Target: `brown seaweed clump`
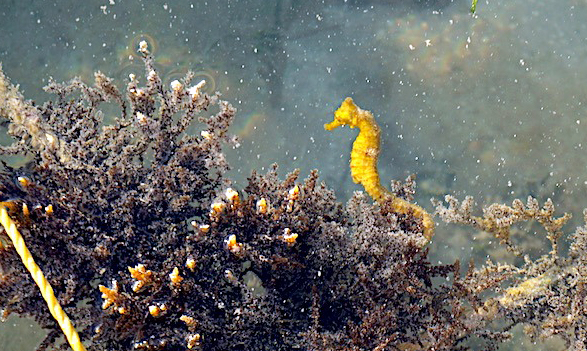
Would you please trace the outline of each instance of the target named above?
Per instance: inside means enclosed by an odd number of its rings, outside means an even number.
[[[563,340],[567,350],[587,350],[587,269],[587,226],[579,227],[571,237],[572,240],[568,258],[561,255],[558,243],[563,234],[562,228],[571,217],[568,213],[555,218],[555,208],[550,198],[540,207],[538,200],[529,196],[525,205],[520,199],[514,200],[511,206],[500,204],[493,204],[483,208],[483,217],[472,215],[473,200],[470,196],[461,202],[450,196],[445,196],[446,206],[437,202],[437,213],[444,221],[463,224],[492,233],[513,253],[522,257],[524,263],[518,266],[497,263],[489,261],[479,269],[475,269],[472,263],[463,285],[468,291],[469,295],[474,296],[475,317],[490,326],[492,322],[498,321],[507,324],[505,331],[519,324],[523,325],[525,333],[534,341],[544,340],[555,336]],[[550,252],[535,259],[513,244],[510,235],[515,224],[534,221],[540,224],[551,244]],[[482,281],[502,282],[491,288],[496,293],[482,298],[481,292],[489,287]],[[584,220],[587,224],[587,210],[584,210]]]
[[[576,350],[582,349],[585,312],[584,273],[577,263],[586,261],[585,228],[577,231],[572,257],[563,261],[556,253],[521,268],[490,263],[478,269],[471,264],[467,273],[461,277],[459,261],[449,265],[432,265],[428,260],[428,250],[422,243],[422,221],[410,211],[398,213],[390,204],[373,205],[362,193],[357,193],[344,208],[313,171],[303,182],[295,170],[280,181],[275,167],[263,175],[253,173],[244,189],[234,189],[225,174],[228,168],[221,147],[233,141],[227,131],[236,110],[218,96],[201,93],[203,82],[192,85],[190,74],[164,88],[146,46],[141,47],[146,69],[144,85],[132,74],[123,94],[104,74],[96,73],[93,87],[77,79],[65,84],[51,83],[45,88],[57,98],[40,106],[25,100],[0,70],[0,116],[6,119],[14,144],[0,148],[0,154],[26,157],[25,166],[4,164],[0,179],[0,205],[8,207],[34,257],[54,289],[59,302],[73,321],[87,350],[463,350],[473,348],[494,349],[510,335],[506,332],[516,323],[526,323],[536,337],[563,334]],[[0,233],[0,305],[4,318],[11,313],[34,318],[48,333],[38,350],[54,347],[68,349],[40,294],[5,236]],[[438,207],[443,218],[497,231],[503,240],[508,240],[501,222],[471,218],[470,209],[451,199],[449,208]],[[542,213],[530,202],[527,207],[492,213],[502,219],[513,212],[519,220],[537,219],[547,226],[555,243],[563,221],[555,222],[549,207]],[[394,196],[410,201],[414,183],[410,177],[407,184],[394,183]],[[107,124],[102,109],[112,110],[113,103],[120,114]]]

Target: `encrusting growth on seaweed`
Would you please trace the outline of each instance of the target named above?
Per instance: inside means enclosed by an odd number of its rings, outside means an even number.
[[[395,195],[381,185],[377,167],[377,163],[380,150],[380,128],[371,112],[361,109],[354,103],[352,98],[347,97],[335,112],[333,121],[324,125],[325,129],[329,131],[341,126],[347,125],[351,128],[358,127],[360,131],[353,144],[350,165],[352,177],[354,182],[362,185],[370,196],[381,205],[388,203],[393,211],[406,215],[410,214],[422,220],[423,234],[430,241],[434,233],[434,222],[431,215],[421,207],[411,203]]]
[[[453,197],[448,195],[444,198],[449,207],[445,208],[441,203],[435,200],[433,202],[437,208],[437,213],[446,223],[456,223],[467,224],[492,234],[513,253],[517,255],[521,255],[521,251],[512,242],[510,236],[511,228],[515,223],[528,221],[534,219],[546,229],[547,233],[547,237],[551,242],[553,250],[552,254],[557,254],[557,242],[562,234],[562,228],[572,216],[565,213],[562,217],[554,218],[554,205],[549,198],[541,209],[537,200],[532,197],[528,197],[526,206],[520,199],[514,200],[511,206],[496,203],[485,208],[483,217],[472,215],[473,198],[469,196],[460,203]]]

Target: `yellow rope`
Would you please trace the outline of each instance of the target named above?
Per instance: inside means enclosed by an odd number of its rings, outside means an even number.
[[[65,335],[70,345],[74,351],[84,351],[86,350],[80,340],[80,338],[71,321],[65,313],[56,298],[53,289],[34,260],[14,222],[9,216],[5,207],[3,205],[0,209],[0,223],[4,228],[6,232],[12,241],[15,248],[25,266],[28,270],[36,283],[40,289],[42,296],[46,302],[49,309],[52,315],[58,323]]]

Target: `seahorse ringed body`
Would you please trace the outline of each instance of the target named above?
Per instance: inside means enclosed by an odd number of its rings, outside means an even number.
[[[360,131],[353,145],[350,164],[352,178],[355,183],[361,184],[372,198],[380,204],[390,202],[393,211],[403,214],[410,214],[421,219],[423,228],[423,234],[429,241],[434,233],[434,222],[430,214],[421,207],[396,196],[380,184],[380,179],[377,168],[377,163],[380,150],[380,129],[371,112],[359,108],[350,97],[347,97],[335,112],[333,121],[324,125],[325,129],[330,131],[340,126],[347,125],[352,128],[358,127]]]

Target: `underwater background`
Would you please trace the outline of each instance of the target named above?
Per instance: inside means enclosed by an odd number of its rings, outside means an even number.
[[[471,194],[480,205],[533,196],[542,202],[551,197],[560,212],[574,213],[567,231],[580,224],[581,210],[587,206],[587,157],[585,150],[587,87],[587,0],[479,1],[476,15],[469,15],[470,1],[347,0],[167,1],[3,1],[0,10],[0,59],[4,70],[26,97],[41,102],[48,98],[42,89],[50,77],[65,82],[78,75],[84,82],[93,82],[93,72],[100,70],[123,86],[130,73],[142,74],[144,69],[136,50],[139,41],[147,39],[165,83],[172,82],[191,69],[208,82],[208,91],[218,91],[239,110],[232,130],[240,139],[240,147],[226,151],[236,188],[242,187],[253,169],[263,172],[276,162],[284,173],[300,167],[302,178],[314,168],[343,202],[362,187],[353,184],[347,164],[355,130],[327,134],[323,127],[345,96],[352,96],[360,106],[374,113],[382,129],[382,146],[379,164],[383,184],[417,174],[417,203],[432,211],[429,199],[451,194],[461,198]],[[491,259],[516,262],[490,235],[479,232],[474,236],[456,226],[440,225],[429,249],[433,263]],[[0,325],[0,350],[33,350],[44,334],[32,322],[12,317]],[[528,227],[512,239],[537,257],[549,250],[548,242]],[[500,349],[561,349],[556,340],[534,346],[521,335]]]

